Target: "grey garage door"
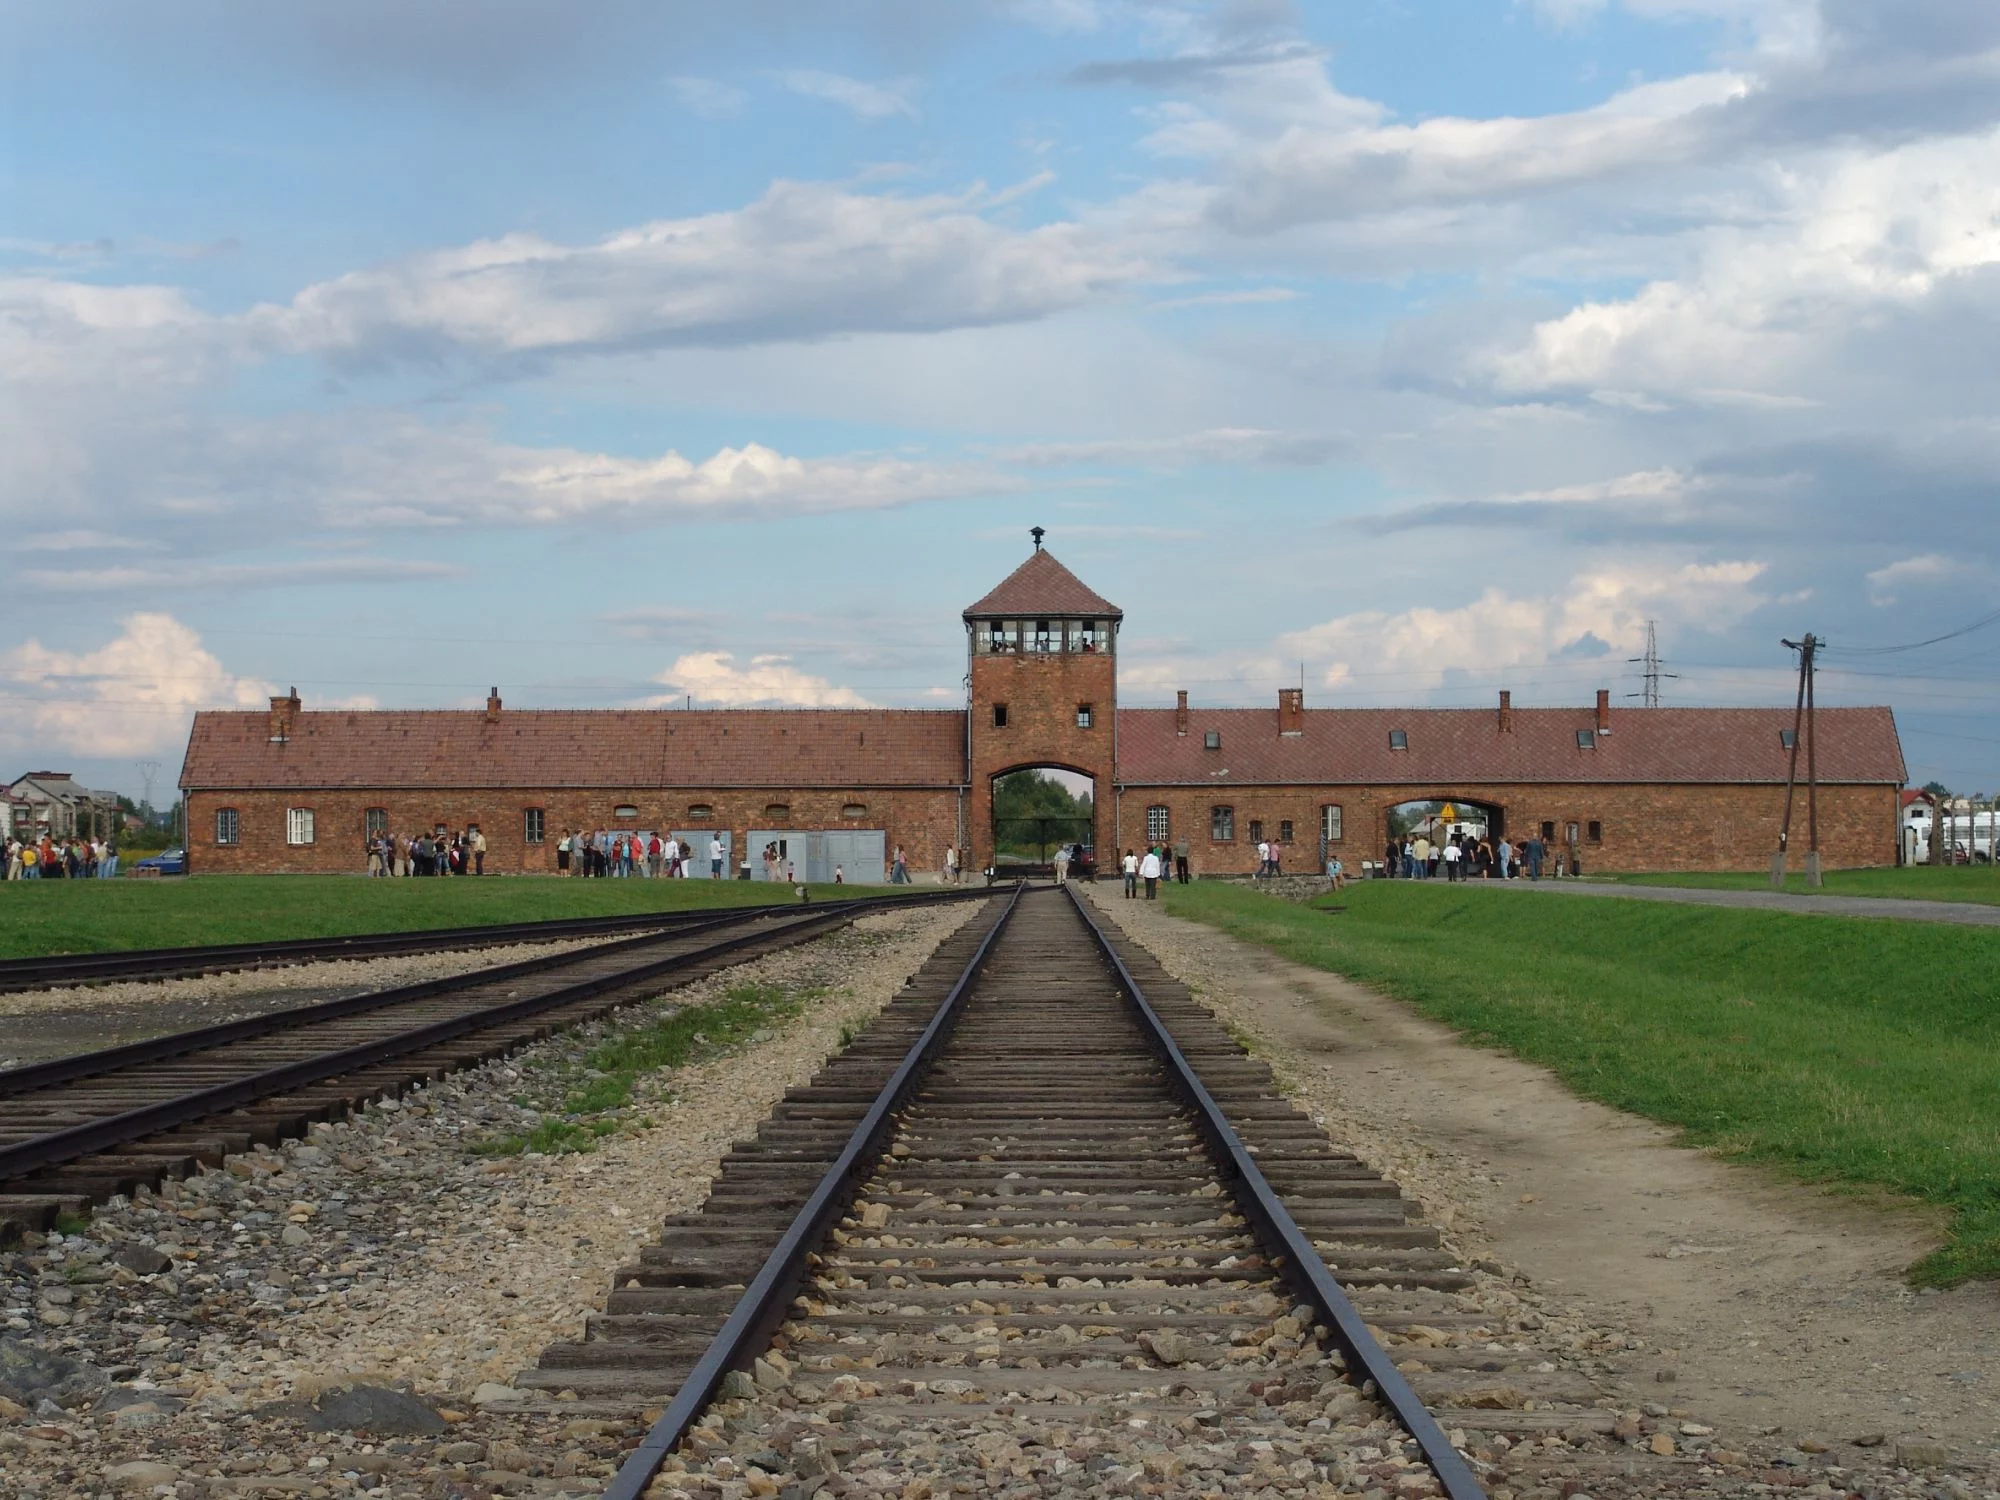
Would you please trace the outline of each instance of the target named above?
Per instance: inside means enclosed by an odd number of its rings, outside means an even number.
[[[847,829],[821,831],[752,829],[746,834],[745,855],[752,864],[752,879],[764,880],[762,852],[769,843],[780,845],[780,879],[786,860],[790,862],[801,880],[816,884],[831,883],[837,865],[848,883],[881,884],[887,879],[885,830]]]

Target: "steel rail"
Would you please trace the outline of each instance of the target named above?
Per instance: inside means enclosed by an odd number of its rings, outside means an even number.
[[[501,1006],[486,1008],[329,1053],[321,1054],[224,1083],[36,1137],[0,1149],[0,1182],[26,1186],[25,1175],[337,1076],[432,1047],[470,1033],[505,1024],[643,982],[692,963],[700,963],[771,938],[838,926],[885,902],[900,905],[912,899],[931,904],[938,895],[913,898],[880,898],[812,908],[801,922],[775,928],[765,927],[648,963]],[[962,899],[987,893],[951,892],[944,899]]]
[[[797,902],[772,902],[729,908],[709,908],[529,922],[273,940],[267,942],[53,955],[0,961],[0,993],[126,979],[145,981],[229,970],[287,966],[318,961],[369,958],[440,949],[458,949],[615,934],[681,925],[710,917],[721,910],[750,911],[793,908]]]
[[[572,950],[312,1004],[292,1007],[0,1071],[0,1100],[104,1072],[151,1063],[292,1028],[416,1002],[457,991],[499,983],[617,953],[692,936],[769,916],[768,908],[751,908],[748,912],[722,916]],[[797,911],[796,905],[779,910]]]
[[[1016,911],[1025,885],[1016,883],[1002,913],[983,938],[956,981],[780,1239],[666,1409],[603,1490],[603,1500],[640,1500],[660,1467],[714,1397],[729,1371],[742,1368],[771,1338],[801,1284],[808,1261],[824,1241],[826,1233],[851,1202],[858,1178],[878,1162],[897,1113],[912,1093],[954,1025],[965,997],[984,968],[994,946]]]
[[[0,1071],[0,1100],[101,1072],[153,1062],[286,1029],[427,999],[441,994],[522,977],[654,943],[679,939],[749,921],[802,911],[797,903],[698,910],[688,920],[669,927],[649,928],[635,936],[552,955],[541,956],[333,1000],[293,1007]],[[819,905],[813,911],[859,911],[893,903],[933,904],[988,892],[949,891],[902,897],[872,897]]]
[[[1451,1500],[1487,1500],[1486,1492],[1386,1350],[1377,1342],[1305,1230],[1300,1227],[1134,978],[1119,952],[1081,898],[1072,889],[1069,898],[1145,1024],[1151,1043],[1167,1064],[1174,1083],[1196,1112],[1197,1122],[1213,1154],[1233,1178],[1230,1191],[1279,1271],[1318,1308],[1347,1358],[1350,1376],[1373,1382],[1380,1397],[1411,1436]]]

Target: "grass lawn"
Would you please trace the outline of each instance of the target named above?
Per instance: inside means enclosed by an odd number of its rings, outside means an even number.
[[[1405,1000],[1468,1038],[1550,1067],[1581,1095],[1684,1129],[1689,1142],[1734,1159],[1768,1163],[1810,1180],[1890,1189],[1955,1210],[1952,1241],[1912,1269],[1913,1280],[1940,1285],[2000,1275],[2000,931],[1643,902],[1530,900],[1499,892],[1402,882],[1362,883],[1342,893],[1338,915],[1215,884],[1165,888],[1168,909]]]
[[[1988,865],[1912,867],[1826,871],[1822,894],[2000,904],[2000,867]],[[1618,876],[1618,882],[1631,884],[1732,889],[1770,890],[1768,874],[1755,872],[1678,872]],[[1802,894],[1811,892],[1794,858],[1785,888],[1787,892]]]
[[[230,943],[505,923],[789,900],[789,889],[764,882],[626,879],[483,878],[374,880],[343,876],[215,876],[105,881],[0,882],[0,958]],[[892,888],[843,887],[840,894],[888,894]],[[827,899],[835,888],[822,885],[815,894]]]

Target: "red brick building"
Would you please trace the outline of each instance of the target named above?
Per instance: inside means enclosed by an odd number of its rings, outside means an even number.
[[[1612,709],[1603,690],[1592,707],[1513,709],[1504,691],[1493,709],[1308,709],[1301,689],[1282,689],[1271,708],[1117,707],[1118,638],[1124,616],[1041,548],[964,615],[970,699],[960,710],[506,710],[496,691],[483,711],[308,711],[295,693],[271,700],[270,711],[198,713],[182,774],[195,872],[361,871],[367,833],[479,825],[489,842],[488,872],[552,872],[557,843],[569,829],[677,832],[727,842],[734,868],[775,842],[804,878],[879,879],[883,857],[900,843],[918,870],[936,870],[952,845],[974,870],[992,858],[992,782],[1010,770],[1055,766],[1093,778],[1099,850],[1187,838],[1198,874],[1249,871],[1260,837],[1285,844],[1289,868],[1312,868],[1330,848],[1353,868],[1382,851],[1396,806],[1440,799],[1479,809],[1492,829],[1573,847],[1586,870],[1763,868],[1776,842],[1790,758],[1791,709]],[[1821,846],[1829,866],[1893,864],[1904,763],[1888,708],[1845,708],[1818,712]],[[1793,848],[1804,848],[1802,805]]]

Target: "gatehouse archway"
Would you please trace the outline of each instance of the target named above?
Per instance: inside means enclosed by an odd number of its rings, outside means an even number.
[[[1051,874],[1059,851],[1067,850],[1074,873],[1090,879],[1094,871],[1097,813],[1096,778],[1073,767],[1058,765],[1012,767],[990,777],[992,865],[1001,878]]]
[[[1392,877],[1437,878],[1451,879],[1472,876],[1494,869],[1501,841],[1506,838],[1506,807],[1489,800],[1447,793],[1397,802],[1385,808],[1381,838],[1385,866]],[[1456,856],[1445,853],[1455,848]]]

